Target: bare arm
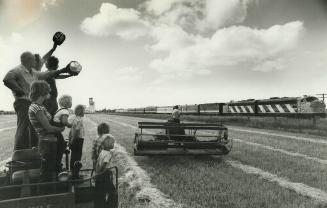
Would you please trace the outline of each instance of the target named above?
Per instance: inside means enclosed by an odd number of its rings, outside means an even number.
[[[24,91],[23,90],[17,82],[16,79],[17,79],[17,75],[14,70],[10,70],[6,75],[3,80],[5,86],[12,90],[17,96],[24,95]]]
[[[60,74],[54,78],[57,79],[65,79],[70,77],[74,75],[68,74],[69,75],[64,74],[63,76],[63,74]]]
[[[68,69],[70,68],[66,67],[64,68],[63,68],[59,70],[50,71],[42,72],[38,72],[38,79],[42,80],[46,80],[50,78],[54,78],[58,76],[59,74],[68,72],[70,70]]]
[[[51,133],[60,132],[64,130],[64,128],[61,128],[50,125],[50,124],[43,111],[38,111],[36,114],[36,116],[37,120],[41,123],[42,127],[49,133]]]
[[[47,61],[50,56],[51,58],[52,53],[53,54],[57,47],[58,46],[54,43],[53,47],[42,57],[42,60],[43,64]]]

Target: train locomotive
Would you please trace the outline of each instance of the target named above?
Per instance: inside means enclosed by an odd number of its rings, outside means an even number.
[[[326,105],[316,97],[312,96],[305,96],[301,97],[273,97],[269,99],[264,99],[260,100],[250,99],[239,101],[232,101],[225,103],[210,103],[187,105],[179,105],[179,108],[182,114],[203,115],[237,115],[260,116],[300,116],[320,116],[324,117],[326,113]],[[153,106],[149,106],[151,107],[140,108],[118,109],[114,112],[121,113],[134,113],[151,114],[155,113],[160,114],[171,114],[173,110],[173,106],[161,106],[157,107]]]

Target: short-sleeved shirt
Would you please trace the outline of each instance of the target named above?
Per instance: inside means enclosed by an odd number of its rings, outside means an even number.
[[[114,136],[113,136],[110,134],[105,134],[101,136],[94,140],[93,139],[92,154],[92,160],[94,164],[97,160],[101,151],[105,149],[109,149],[114,146],[115,140]],[[105,140],[109,140],[109,142],[104,142]],[[105,145],[108,145],[109,143],[110,147],[109,147]]]
[[[180,117],[180,111],[178,109],[174,109],[172,113],[172,118],[175,119],[179,119]]]
[[[75,116],[72,121],[72,125],[71,132],[74,129],[76,132],[75,137],[80,138],[84,138],[85,136],[84,127],[83,118],[79,116]]]
[[[62,117],[65,115],[69,116],[69,112],[68,109],[64,108],[62,108],[58,110],[54,116],[53,121],[57,123],[61,123],[62,121]]]
[[[107,167],[111,167],[112,166],[113,154],[113,150],[107,151],[109,150],[101,150],[101,151],[97,160],[96,166],[95,169],[96,174],[100,173],[103,170]]]
[[[5,77],[4,80],[9,80],[14,79],[21,88],[24,93],[22,96],[17,97],[13,91],[13,94],[15,98],[16,99],[20,98],[29,99],[30,87],[32,82],[36,80],[38,80],[38,78],[42,72],[39,72],[33,69],[32,68],[31,72],[25,67],[22,65],[20,65],[16,67],[8,72]]]
[[[49,121],[49,123],[51,119],[51,115],[47,111],[44,106],[36,103],[32,103],[29,108],[28,115],[29,115],[29,119],[37,134],[40,140],[45,139],[53,141],[56,141],[56,137],[54,137],[50,132],[49,134],[46,130],[39,121],[36,116],[39,111],[43,112],[46,117]]]

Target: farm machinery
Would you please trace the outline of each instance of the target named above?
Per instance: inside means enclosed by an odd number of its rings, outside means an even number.
[[[93,169],[82,169],[81,162],[76,162],[73,170],[68,170],[60,173],[51,181],[42,182],[40,179],[40,169],[42,162],[38,149],[26,149],[13,151],[12,160],[6,164],[7,169],[4,173],[0,175],[0,208],[47,208],[51,207],[62,208],[95,207],[94,204],[97,204],[96,200],[104,202],[102,207],[114,208],[118,207],[118,171],[117,167],[108,168],[103,172],[99,174],[95,174]]]
[[[166,122],[138,122],[139,132],[135,133],[134,144],[134,155],[138,156],[151,155],[226,155],[232,150],[232,139],[228,138],[228,130],[225,126],[218,124],[185,123],[181,123],[170,121]]]

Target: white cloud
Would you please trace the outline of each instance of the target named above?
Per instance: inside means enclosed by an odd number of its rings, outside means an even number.
[[[160,51],[170,51],[179,49],[187,47],[195,44],[203,38],[200,36],[189,34],[182,29],[182,28],[178,26],[159,25],[155,27],[154,27],[152,32],[151,34],[157,41],[156,43],[150,46],[151,49]]]
[[[122,69],[117,69],[115,72],[116,79],[122,81],[136,81],[142,79],[142,77],[144,74],[144,73],[140,68],[136,67],[128,66],[129,67],[120,68]]]
[[[90,35],[101,36],[117,35],[125,39],[134,39],[141,36],[147,35],[156,41],[147,46],[154,51],[163,51],[169,54],[165,57],[155,58],[149,63],[150,68],[157,70],[165,80],[178,77],[191,78],[194,74],[205,75],[209,74],[214,70],[231,67],[264,72],[282,70],[287,66],[287,60],[284,56],[297,46],[304,29],[302,22],[296,21],[281,25],[275,25],[267,29],[255,29],[244,26],[231,26],[245,21],[248,5],[257,0],[234,0],[226,1],[208,0],[204,1],[196,0],[173,0],[165,1],[151,0],[144,4],[146,13],[142,14],[134,9],[121,9],[112,4],[106,3],[102,4],[100,12],[92,17],[85,19],[81,25],[81,30]]]
[[[184,29],[193,31],[196,30],[202,32],[214,31],[225,26],[227,26],[243,22],[246,17],[247,13],[247,8],[249,4],[258,1],[256,0],[230,0],[226,1],[222,0],[168,0],[164,1],[158,0],[150,0],[145,3],[145,10],[151,15],[150,17],[156,16],[160,22],[171,25],[175,25],[176,24],[180,26]]]
[[[171,9],[172,5],[177,2],[181,2],[181,0],[151,0],[146,2],[145,1],[145,5],[146,11],[155,15],[158,16],[162,14],[170,9]]]
[[[281,25],[276,25],[269,28],[260,30],[242,26],[234,26],[218,30],[215,33],[212,37],[208,38],[197,39],[194,44],[187,47],[175,48],[171,51],[167,57],[160,59],[155,59],[150,63],[150,67],[164,74],[168,73],[172,73],[178,76],[189,77],[195,74],[208,74],[210,71],[219,69],[219,67],[232,67],[249,68],[253,70],[260,71],[282,70],[285,66],[283,56],[294,49],[297,45],[303,31],[303,23],[297,21]],[[170,39],[164,36],[163,39]]]
[[[81,30],[87,34],[95,36],[104,36],[117,35],[125,39],[131,40],[136,39],[147,34],[149,29],[147,23],[140,19],[140,13],[133,9],[124,9],[118,8],[114,5],[109,3],[103,3],[100,8],[100,12],[92,17],[89,17],[84,20],[80,26]]]
[[[215,30],[224,26],[243,22],[247,14],[247,10],[248,4],[252,3],[255,0],[232,0],[224,1],[210,0],[206,0],[205,8],[203,13],[204,17],[203,20],[199,21],[197,27],[201,30],[210,29]]]

